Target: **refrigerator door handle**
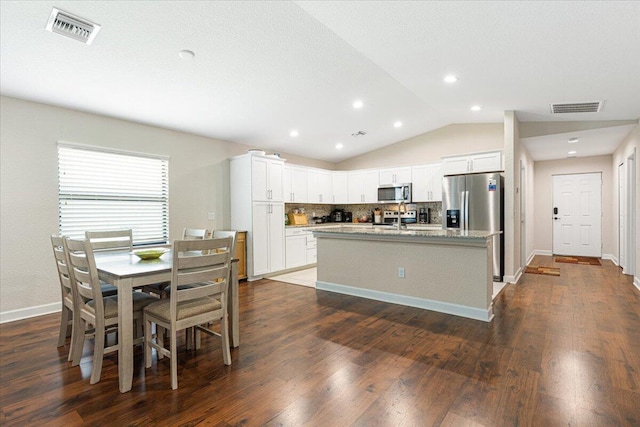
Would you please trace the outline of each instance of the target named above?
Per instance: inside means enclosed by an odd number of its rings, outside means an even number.
[[[467,230],[469,229],[469,191],[464,191],[463,194],[464,199],[463,206],[463,225],[462,229],[466,231]]]

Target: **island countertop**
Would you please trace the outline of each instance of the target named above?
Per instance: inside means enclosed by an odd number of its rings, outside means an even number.
[[[490,231],[476,230],[461,231],[440,229],[408,228],[399,230],[394,227],[378,227],[374,226],[368,227],[343,225],[343,226],[327,228],[318,228],[311,230],[316,237],[334,238],[351,238],[367,240],[406,241],[417,243],[421,242],[425,243],[466,244],[476,244],[485,245],[488,238],[502,232],[500,231],[494,232]]]

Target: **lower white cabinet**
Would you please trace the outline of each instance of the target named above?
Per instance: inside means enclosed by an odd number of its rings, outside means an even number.
[[[312,231],[304,228],[286,228],[286,268],[289,269],[317,263],[317,243]]]
[[[284,203],[253,202],[252,229],[252,259],[253,263],[251,276],[257,276],[268,273],[285,269],[284,224]]]

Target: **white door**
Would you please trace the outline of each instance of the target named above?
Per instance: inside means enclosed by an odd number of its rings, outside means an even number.
[[[268,220],[269,224],[269,272],[277,271],[285,269],[285,237],[284,214],[284,203],[274,203],[270,205],[269,212],[270,212]]]
[[[601,188],[602,184],[601,173],[590,173],[586,174],[562,175],[553,175],[553,254],[564,255],[601,257],[602,252],[601,245]]]
[[[249,276],[253,277],[262,275],[269,272],[269,231],[270,209],[271,204],[267,202],[257,202],[253,204],[252,231],[252,251],[253,255],[252,264],[250,267]]]

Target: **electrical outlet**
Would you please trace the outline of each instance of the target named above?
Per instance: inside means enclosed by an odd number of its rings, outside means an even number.
[[[209,212],[208,215],[208,220],[213,221],[215,221],[216,217],[215,219],[215,212]]]
[[[398,269],[398,278],[405,278],[405,269],[401,267],[399,268]]]

